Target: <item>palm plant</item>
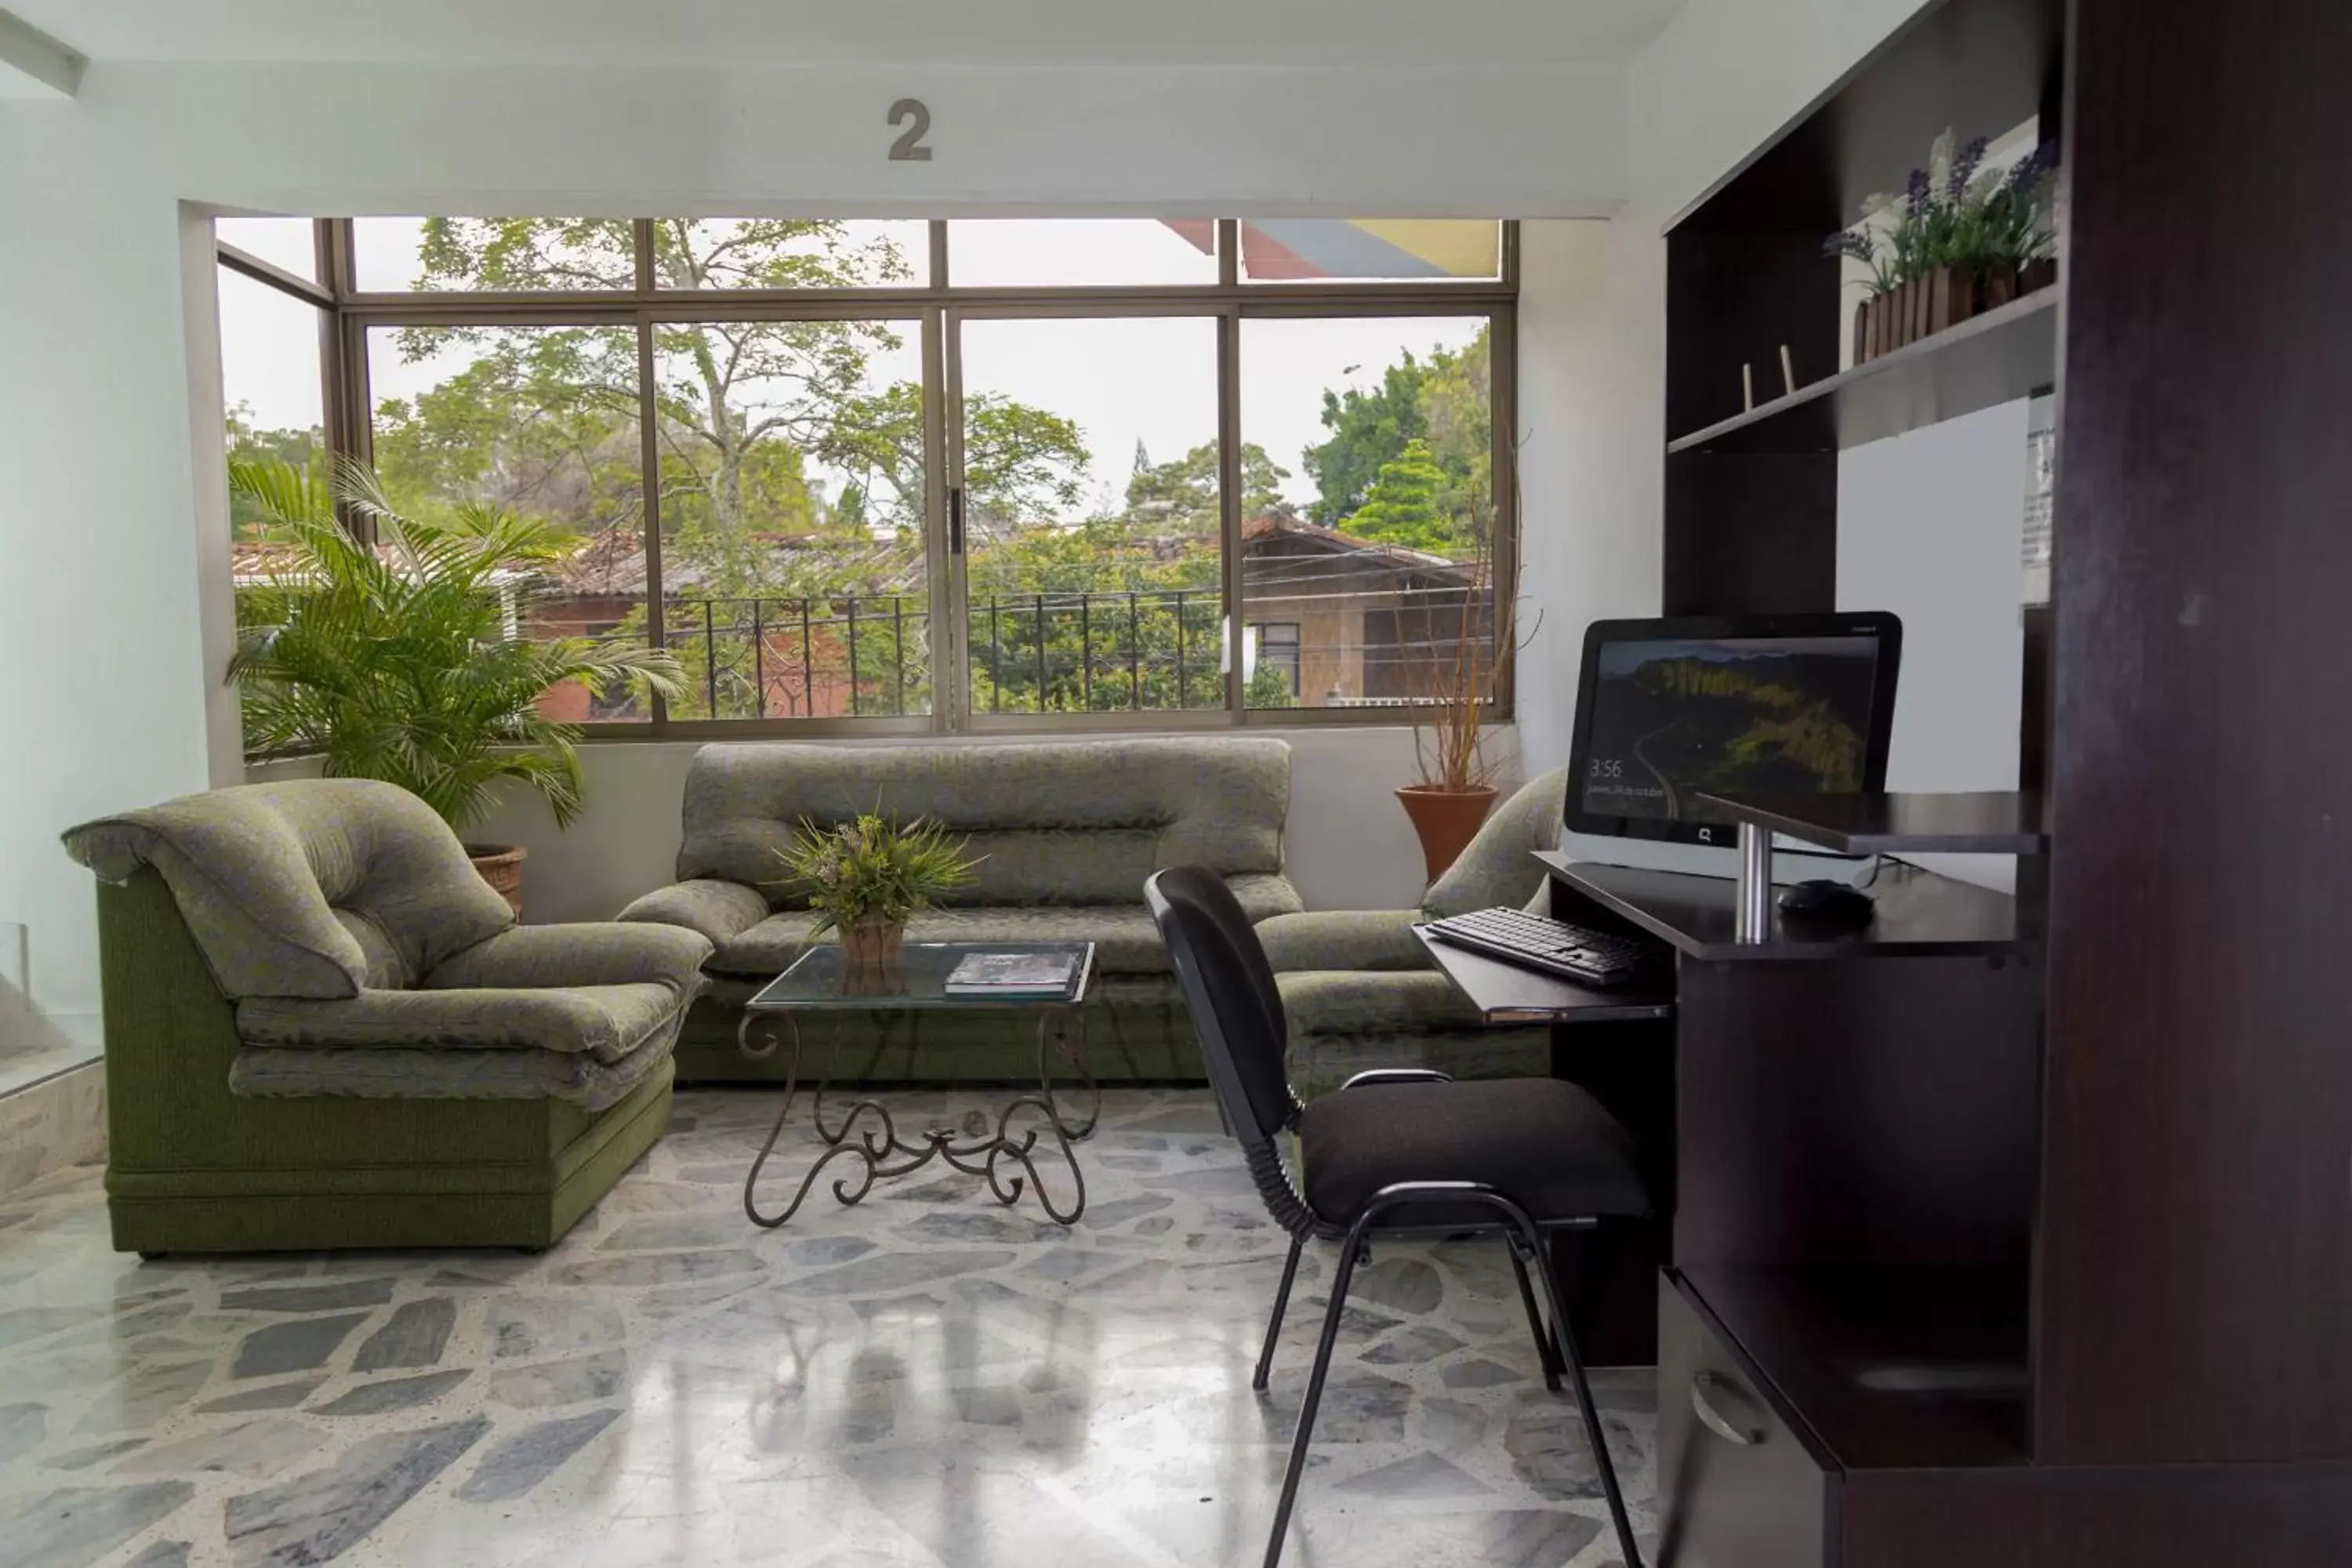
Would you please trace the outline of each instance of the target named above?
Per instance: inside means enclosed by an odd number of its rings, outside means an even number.
[[[464,506],[445,524],[401,518],[365,467],[343,461],[331,487],[278,459],[231,464],[230,489],[265,512],[285,543],[268,581],[238,595],[238,647],[226,673],[242,689],[247,750],[266,754],[318,754],[328,774],[391,781],[419,795],[460,834],[487,810],[502,783],[517,780],[543,795],[560,826],[570,824],[583,805],[576,727],[547,717],[540,700],[552,688],[574,680],[600,689],[622,681],[673,698],[683,692],[682,670],[673,654],[605,639],[523,637],[519,603],[532,570],[563,555],[567,536],[546,521],[484,505]],[[334,513],[336,498],[376,536],[372,545],[344,527]]]

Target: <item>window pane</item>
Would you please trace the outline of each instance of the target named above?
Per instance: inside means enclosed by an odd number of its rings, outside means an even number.
[[[371,329],[367,341],[376,471],[393,509],[404,517],[447,527],[488,509],[540,520],[558,531],[554,557],[515,577],[509,585],[513,625],[533,637],[584,637],[638,647],[646,642],[635,336],[630,329],[569,327]],[[643,721],[651,715],[647,695],[626,680],[594,687],[566,681],[541,698],[542,711],[566,721]]]
[[[963,220],[949,222],[949,280],[956,288],[1213,284],[1218,277],[1213,221],[1097,220]]]
[[[298,277],[318,282],[314,220],[302,217],[223,217],[215,219],[216,238]]]
[[[281,459],[323,481],[327,469],[322,426],[321,312],[304,301],[225,268],[217,268],[221,356],[228,458],[233,462]],[[266,572],[266,552],[258,547],[270,532],[265,511],[249,498],[232,495],[231,512],[238,551],[239,576],[255,577]]]
[[[742,219],[664,219],[655,225],[655,285],[664,289],[913,287],[928,282],[929,225],[921,221]]]
[[[354,284],[362,292],[588,290],[635,287],[634,225],[626,219],[360,217],[353,220]]]
[[[961,333],[971,705],[974,714],[1221,709],[1224,697],[1215,322],[1203,318],[967,321]]]
[[[1245,281],[1494,280],[1500,277],[1500,223],[1482,220],[1370,219],[1269,219],[1240,224],[1241,273]]]
[[[1241,330],[1242,426],[1244,444],[1244,605],[1250,706],[1392,706],[1438,698],[1472,666],[1488,668],[1486,559],[1493,522],[1488,323],[1485,317],[1245,320]]]
[[[667,642],[686,664],[690,696],[670,707],[674,718],[729,720],[920,715],[931,708],[923,485],[925,456],[919,333],[914,321],[768,321],[664,323],[656,328],[664,590]]]

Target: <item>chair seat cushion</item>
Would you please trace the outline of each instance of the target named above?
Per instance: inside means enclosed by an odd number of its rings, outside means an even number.
[[[691,997],[664,984],[644,983],[550,989],[478,988],[424,991],[364,991],[355,997],[337,1000],[250,998],[236,1005],[237,1036],[249,1046],[323,1049],[509,1050],[585,1057],[602,1063],[616,1063],[676,1026]]]
[[[1404,1181],[1485,1182],[1521,1205],[1538,1222],[1583,1216],[1648,1215],[1649,1209],[1627,1132],[1586,1090],[1552,1078],[1459,1082],[1431,1081],[1369,1085],[1324,1096],[1308,1104],[1297,1124],[1307,1202],[1325,1223],[1345,1226],[1379,1189]],[[1391,1212],[1381,1223],[1443,1226],[1492,1223],[1495,1212],[1476,1205],[1436,1205]]]

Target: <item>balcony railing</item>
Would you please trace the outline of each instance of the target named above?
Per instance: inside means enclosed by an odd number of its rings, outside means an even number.
[[[931,712],[933,661],[928,599],[918,595],[737,596],[670,600],[664,614],[665,643],[685,667],[688,692],[668,705],[673,719],[736,721],[918,716]],[[971,602],[966,638],[971,712],[997,715],[1214,710],[1226,705],[1223,593],[1214,587],[992,595]],[[1319,595],[1293,590],[1244,611],[1252,630],[1248,706],[1413,707],[1454,659],[1465,605],[1461,591],[1368,596],[1346,591]],[[642,718],[642,705],[618,690],[597,699],[593,718]],[[532,617],[545,630],[582,631],[554,614]]]

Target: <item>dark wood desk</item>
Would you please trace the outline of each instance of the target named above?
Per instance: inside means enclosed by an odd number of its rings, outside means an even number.
[[[1914,1300],[1919,1278],[1946,1279],[1999,1324],[1993,1342],[2022,1347],[2038,1103],[2038,956],[2007,895],[1906,867],[1886,867],[1873,888],[1878,917],[1862,931],[1811,931],[1778,919],[1764,942],[1734,940],[1734,884],[1724,879],[1587,864],[1544,853],[1556,917],[1654,944],[1656,980],[1631,990],[1598,991],[1430,942],[1433,960],[1491,1020],[1552,1022],[1554,1074],[1587,1088],[1633,1132],[1660,1218],[1562,1237],[1554,1253],[1584,1350],[1596,1364],[1650,1364],[1659,1358],[1657,1281],[1665,1269],[1738,1340],[1781,1347],[1789,1382],[1827,1387],[1813,1361],[1850,1352],[1885,1323],[1870,1303]],[[1973,1382],[1947,1403],[1959,1446],[2021,1426],[1986,1408],[2022,1395],[1981,1370],[1990,1354],[1981,1337],[1964,1348]],[[1936,1432],[1935,1399],[1908,1405],[1905,1432]]]

